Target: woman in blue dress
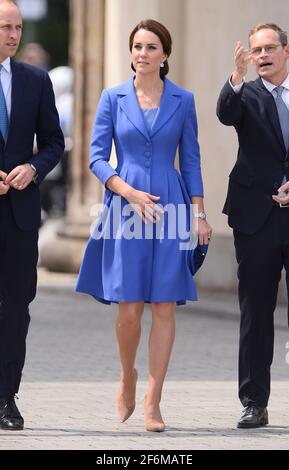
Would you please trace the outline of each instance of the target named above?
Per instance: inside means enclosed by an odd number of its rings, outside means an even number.
[[[178,225],[184,225],[190,229],[191,219],[191,206],[198,221],[197,229],[199,245],[207,244],[212,232],[204,212],[199,146],[197,138],[197,122],[193,95],[165,78],[169,70],[168,60],[172,45],[170,33],[163,25],[153,20],[146,20],[138,24],[132,32],[129,41],[132,65],[135,75],[128,82],[103,92],[97,109],[91,144],[90,169],[105,186],[104,207],[89,240],[82,263],[76,290],[91,295],[101,303],[119,303],[119,313],[116,325],[116,331],[121,367],[121,377],[117,405],[120,421],[125,422],[135,410],[137,372],[134,365],[141,334],[141,319],[145,302],[151,303],[152,325],[149,340],[149,378],[147,392],[143,402],[145,419],[145,426],[148,431],[165,431],[165,425],[161,415],[160,406],[163,385],[175,336],[175,306],[196,299],[195,285],[188,263],[188,251],[182,247],[184,239]],[[118,164],[115,169],[109,164],[112,142],[114,141]],[[180,172],[174,167],[177,150],[179,151]]]

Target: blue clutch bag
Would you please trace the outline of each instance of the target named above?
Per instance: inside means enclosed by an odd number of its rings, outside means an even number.
[[[193,275],[197,274],[196,273],[202,265],[205,259],[208,249],[208,245],[202,245],[198,244],[195,248],[190,250],[188,253],[188,262],[189,268],[192,274]]]

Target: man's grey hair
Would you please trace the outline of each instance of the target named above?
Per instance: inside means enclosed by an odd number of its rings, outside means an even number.
[[[286,31],[285,31],[277,25],[273,23],[265,23],[263,24],[259,24],[253,27],[249,33],[249,42],[250,44],[250,39],[252,35],[253,35],[259,31],[265,29],[270,29],[276,32],[277,32],[279,39],[280,43],[285,47],[288,43],[288,35]]]

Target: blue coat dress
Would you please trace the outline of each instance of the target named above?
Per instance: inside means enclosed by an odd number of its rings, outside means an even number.
[[[167,79],[164,80],[164,89],[159,108],[151,129],[148,128],[134,90],[134,78],[119,86],[102,92],[96,114],[91,144],[90,169],[105,186],[111,176],[118,175],[132,187],[160,197],[159,203],[163,206],[172,208],[185,207],[185,216],[187,229],[190,223],[190,196],[203,196],[203,188],[200,165],[200,155],[197,137],[197,122],[193,94],[177,86]],[[176,235],[172,237],[168,227],[168,211],[165,212],[160,223],[145,225],[134,211],[130,210],[127,201],[106,188],[104,196],[104,208],[95,225],[86,248],[76,287],[76,291],[92,295],[97,300],[108,304],[112,302],[175,302],[182,305],[188,300],[197,300],[194,281],[188,265],[188,251],[179,248],[184,239],[176,230]],[[112,141],[114,141],[117,158],[117,166],[114,170],[109,163]],[[175,158],[179,149],[180,174],[175,167]],[[133,225],[134,236],[128,236]],[[180,218],[176,209],[176,221]],[[145,229],[147,237],[143,237]]]

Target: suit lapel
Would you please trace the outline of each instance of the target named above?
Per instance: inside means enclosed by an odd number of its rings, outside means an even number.
[[[263,84],[261,78],[258,78],[255,83],[256,83],[258,91],[262,94],[262,101],[264,104],[266,114],[270,124],[277,139],[284,153],[286,153],[283,136],[280,124],[278,113],[274,99],[272,95],[266,88]]]
[[[159,131],[167,122],[173,115],[176,111],[180,104],[181,100],[180,98],[181,96],[176,87],[167,79],[165,79],[164,86],[164,91],[161,99],[159,111],[158,112],[151,131],[151,137]]]
[[[135,127],[137,129],[143,134],[146,139],[150,139],[149,133],[145,122],[143,114],[141,110],[135,93],[134,86],[134,78],[133,78],[124,85],[122,90],[118,93],[119,99],[119,105],[129,120]]]
[[[175,112],[180,104],[180,94],[175,86],[166,78],[164,82],[164,89],[160,104],[160,107],[153,125],[151,132],[149,134],[145,120],[137,99],[134,88],[134,77],[129,82],[128,81],[118,93],[119,101],[119,105],[130,121],[148,140],[161,129],[172,116]]]

